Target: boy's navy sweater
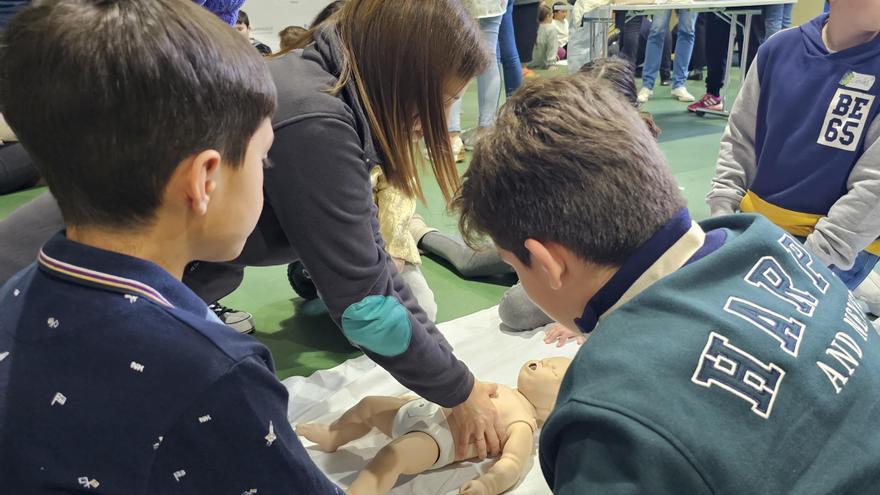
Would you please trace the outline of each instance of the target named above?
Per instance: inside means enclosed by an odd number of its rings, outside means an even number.
[[[60,233],[43,248],[37,262],[10,280],[0,291],[0,451],[0,477],[3,493],[60,493],[89,492],[125,495],[142,494],[275,493],[342,494],[314,465],[287,421],[288,393],[275,376],[269,351],[250,336],[240,335],[219,322],[195,294],[154,263],[74,243]]]

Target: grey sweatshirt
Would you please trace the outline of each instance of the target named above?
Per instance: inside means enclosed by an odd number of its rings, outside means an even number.
[[[728,125],[722,139],[715,176],[707,201],[713,216],[739,211],[743,197],[759,198],[757,209],[788,230],[790,219],[806,215],[816,219],[814,228],[807,230],[805,246],[824,263],[843,269],[851,268],[858,254],[880,237],[880,119],[876,118],[880,99],[876,99],[880,84],[874,80],[880,69],[880,41],[875,41],[837,53],[829,53],[821,39],[821,30],[827,16],[821,16],[801,27],[779,33],[762,46],[733,107]]]
[[[278,109],[272,121],[276,138],[269,155],[272,166],[266,170],[264,189],[267,202],[261,219],[238,262],[250,265],[286,263],[299,258],[305,265],[330,313],[349,340],[395,377],[400,383],[429,400],[448,408],[466,401],[475,380],[465,365],[455,358],[448,343],[419,306],[387,254],[379,230],[369,171],[381,160],[355,88],[350,83],[337,96],[326,91],[338,81],[340,53],[333,25],[316,33],[315,44],[268,62],[278,90]]]

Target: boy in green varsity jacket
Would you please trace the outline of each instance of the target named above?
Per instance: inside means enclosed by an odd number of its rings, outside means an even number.
[[[610,88],[574,76],[533,81],[508,100],[493,130],[481,138],[457,201],[463,231],[469,238],[488,233],[503,259],[514,267],[530,297],[550,316],[572,329],[592,334],[565,375],[555,410],[544,425],[539,444],[541,467],[555,494],[811,494],[880,493],[880,437],[875,433],[880,383],[880,338],[840,280],[793,237],[764,218],[753,215],[723,216],[698,224],[691,220],[668,166],[640,116]]]

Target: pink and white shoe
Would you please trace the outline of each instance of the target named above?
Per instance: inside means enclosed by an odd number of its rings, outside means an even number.
[[[688,107],[688,111],[694,113],[706,111],[719,111],[723,110],[724,105],[722,97],[706,93],[701,99]]]

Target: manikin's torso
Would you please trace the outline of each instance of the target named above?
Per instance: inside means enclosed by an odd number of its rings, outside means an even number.
[[[533,431],[537,431],[537,425],[535,409],[527,399],[516,390],[503,385],[499,385],[497,397],[491,399],[498,411],[501,424],[507,429],[512,425],[519,422],[527,424]],[[453,438],[458,439],[458,429],[459,425],[455,422],[450,409],[444,409],[446,416],[450,419],[449,423]],[[465,457],[456,456],[456,462],[465,460],[477,457],[476,449],[472,443]],[[456,450],[458,446],[456,442]]]

